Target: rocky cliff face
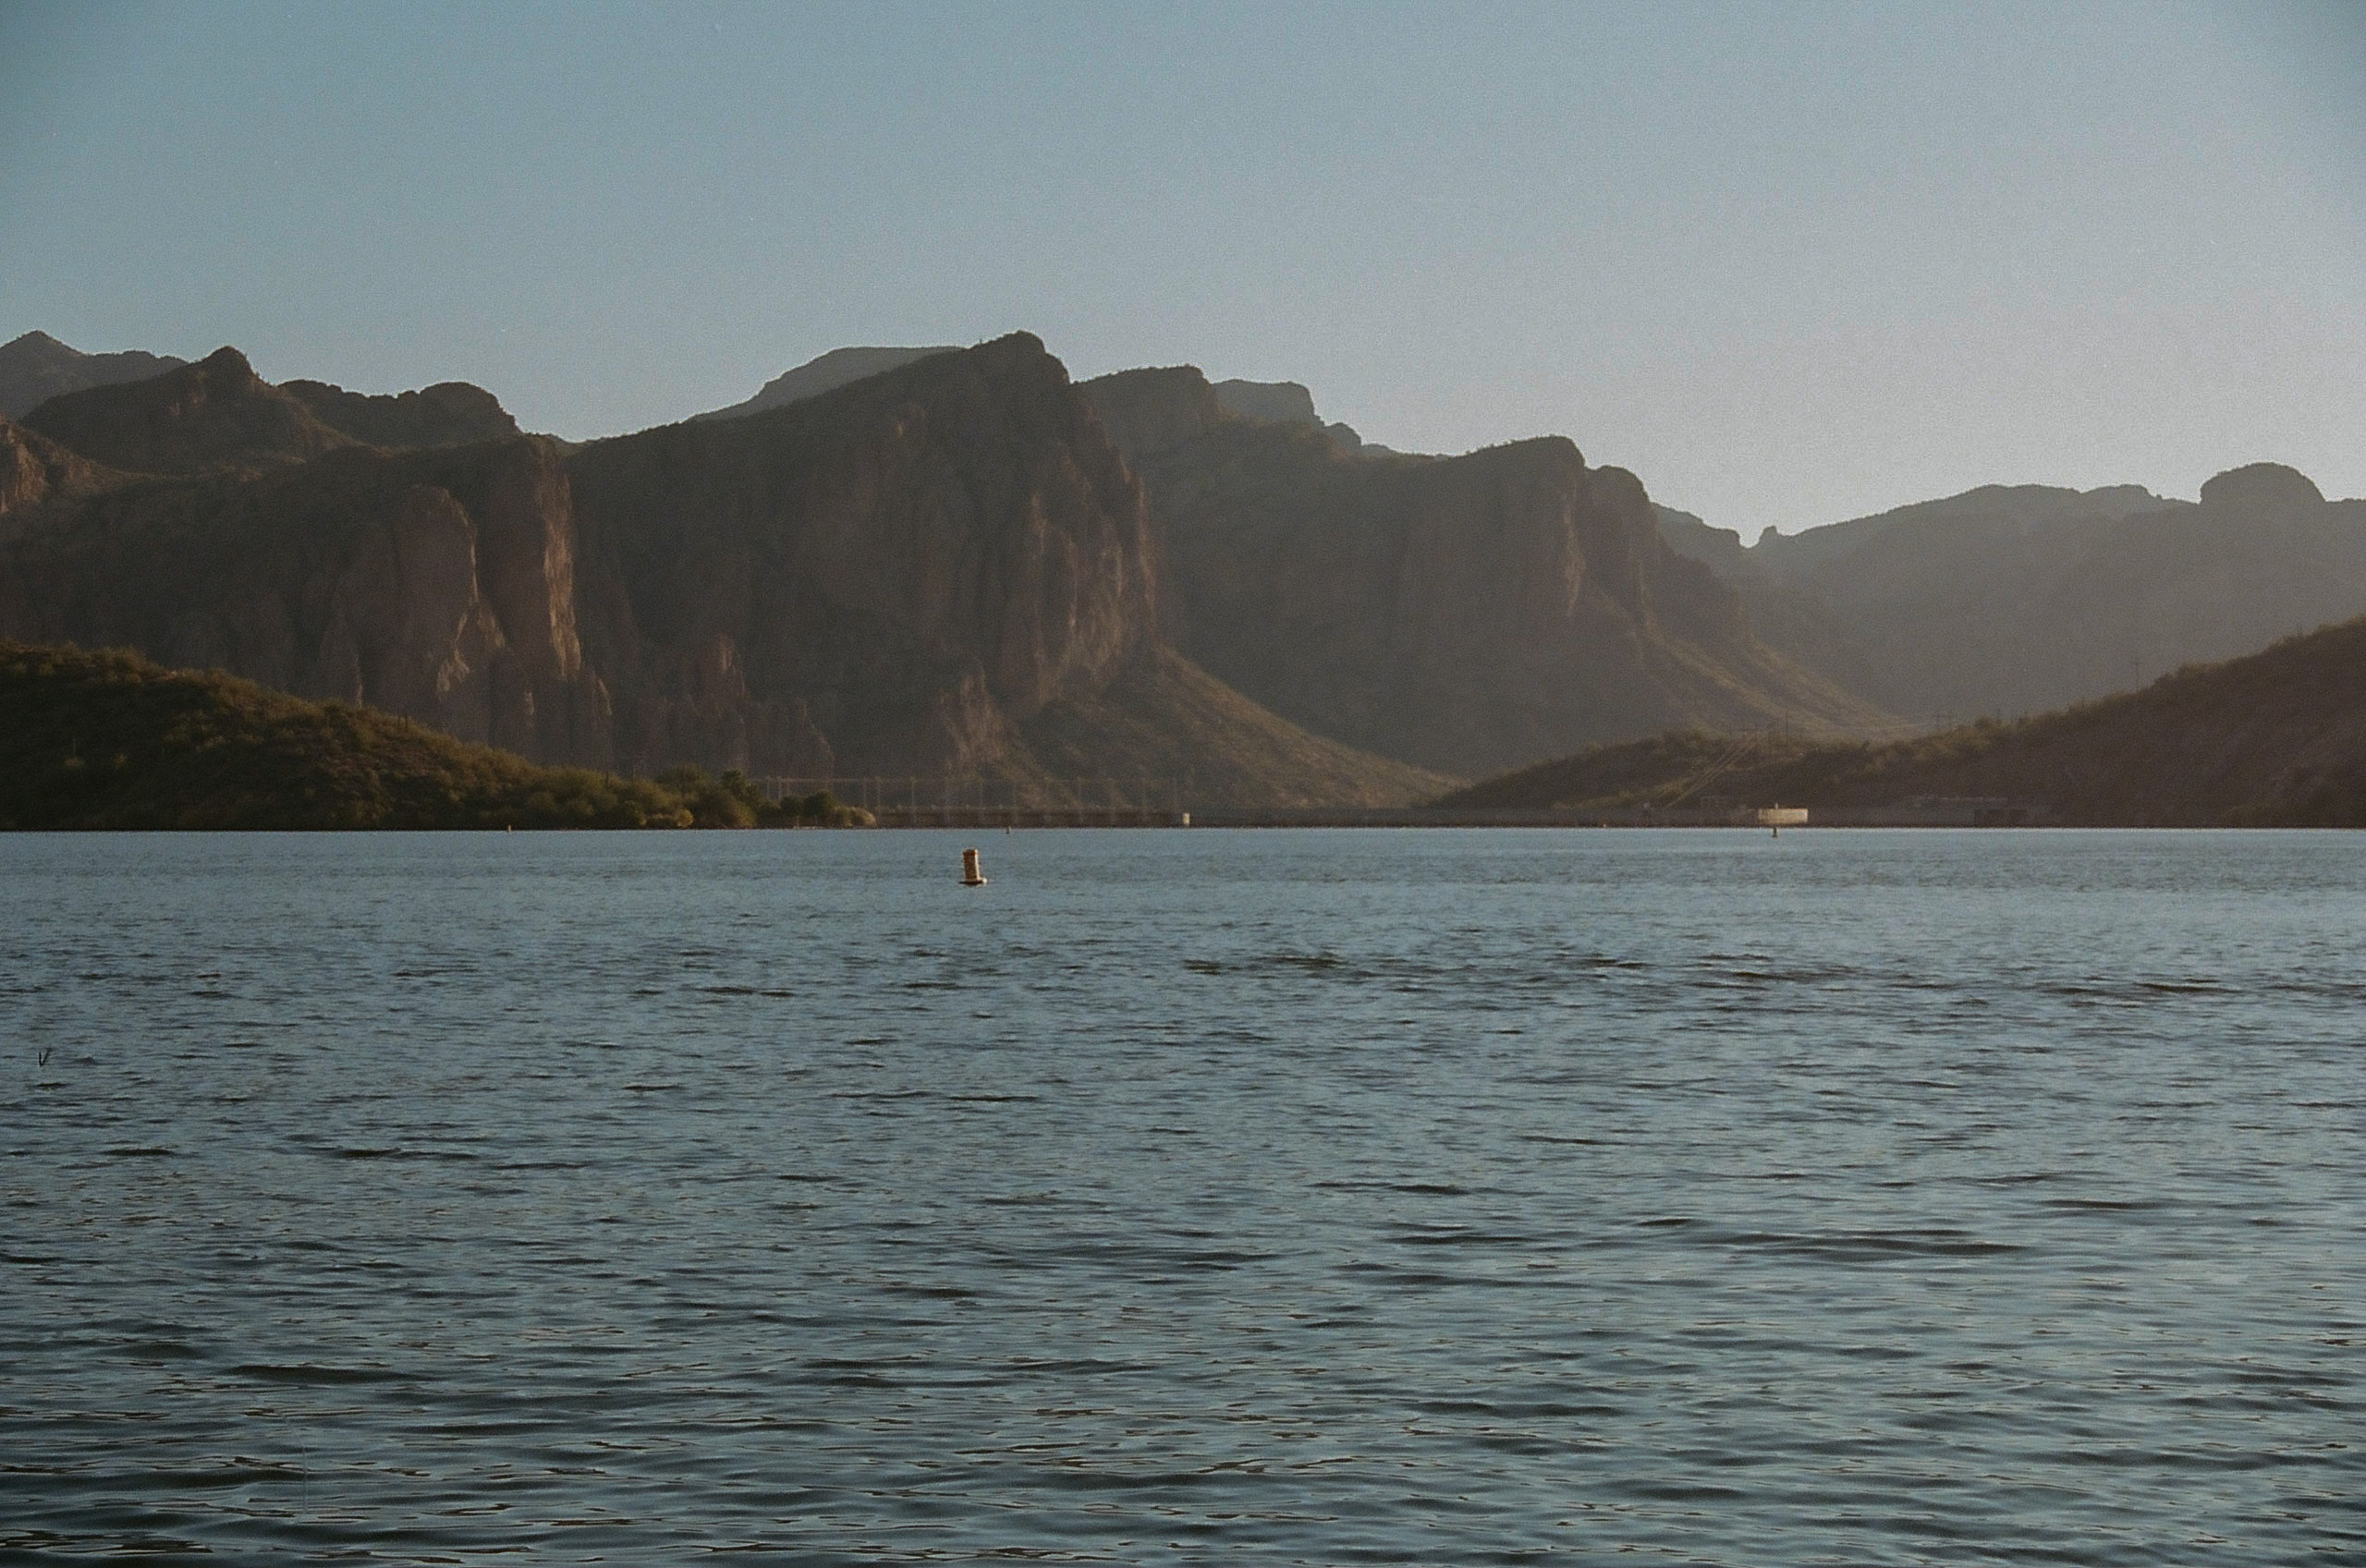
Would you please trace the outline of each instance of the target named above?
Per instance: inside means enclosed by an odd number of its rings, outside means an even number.
[[[92,355],[78,351],[43,332],[30,332],[0,347],[0,416],[21,417],[54,396],[88,388],[149,378],[186,363],[176,358],[138,351]]]
[[[538,760],[652,772],[679,761],[801,776],[982,774],[1056,801],[1064,774],[1191,776],[1207,801],[1400,802],[1447,782],[1306,735],[1224,688],[1161,644],[1154,553],[1141,489],[1057,362],[1029,336],[939,356],[762,414],[653,430],[573,451],[531,436],[397,454],[349,443],[304,460],[142,480],[40,515],[0,550],[0,636],[133,647],[172,664],[218,667],[288,691],[384,707]],[[181,453],[257,449],[185,438],[211,416],[155,391],[116,406],[130,427],[76,426],[100,448],[152,454],[159,407]],[[353,429],[369,429],[340,396],[306,393]],[[237,369],[208,362],[204,404]],[[325,430],[299,396],[265,387]]]
[[[175,666],[224,669],[287,691],[383,707],[539,760],[596,762],[609,751],[606,692],[584,667],[574,626],[571,509],[557,448],[546,440],[526,439],[457,453],[393,456],[358,448],[253,479],[222,474],[183,483],[133,485],[91,500],[0,547],[0,633],[30,640],[133,647]]]
[[[0,416],[0,538],[13,533],[40,509],[91,494],[121,481],[123,478]]]
[[[1573,444],[1553,437],[1451,458],[1353,457],[1311,424],[1206,418],[1213,392],[1194,370],[1134,372],[1085,384],[1149,488],[1167,562],[1167,620],[1180,650],[1248,695],[1313,732],[1416,764],[1465,774],[1518,765],[1594,743],[1677,725],[1845,727],[1880,715],[1761,647],[1733,591],[1664,545],[1641,484],[1623,470],[1589,468]]]
[[[165,475],[191,474],[219,468],[255,469],[309,460],[355,442],[318,419],[299,400],[263,381],[237,349],[225,346],[205,359],[143,381],[91,388],[50,399],[24,419],[26,426],[97,462],[128,472]]]
[[[1080,388],[1109,437],[1129,463],[1139,466],[1144,459],[1207,435],[1240,418],[1223,405],[1201,371],[1190,366],[1138,369],[1090,380]]]
[[[1023,334],[958,354],[936,356],[817,398],[738,420],[693,422],[592,444],[571,462],[589,565],[603,585],[585,634],[602,667],[616,671],[623,763],[633,767],[667,751],[787,772],[966,772],[991,764],[1013,744],[1009,726],[1055,700],[1101,688],[1155,635],[1156,605],[1146,513],[1139,488],[1043,345]]]

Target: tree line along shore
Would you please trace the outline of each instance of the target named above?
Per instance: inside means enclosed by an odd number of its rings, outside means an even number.
[[[169,670],[131,653],[0,641],[0,828],[21,830],[359,830],[736,828],[868,825],[871,815],[823,793],[772,802],[741,773],[713,776],[691,765],[647,781],[587,769],[542,767],[491,747],[464,743],[400,716],[348,703],[311,701],[219,673]]]

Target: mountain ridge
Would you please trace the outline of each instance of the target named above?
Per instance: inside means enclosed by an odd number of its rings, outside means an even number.
[[[1335,793],[1379,805],[1433,792],[1449,781],[1300,733],[1170,655],[1158,638],[1157,563],[1139,485],[1060,366],[1031,335],[1013,334],[734,420],[695,420],[571,448],[540,436],[388,452],[342,435],[233,355],[92,407],[129,411],[129,432],[73,428],[88,444],[153,464],[157,447],[182,471],[53,507],[0,546],[0,630],[32,641],[128,644],[174,664],[223,667],[302,695],[377,705],[537,760],[656,772],[678,762],[800,776],[978,774],[1055,794],[1067,785],[1031,749],[1037,736],[1082,772],[1093,749],[1197,778],[1241,804]],[[1148,742],[1159,723],[1193,736],[1197,759]],[[319,451],[307,458],[263,425],[289,420]]]
[[[1684,721],[1842,729],[1887,722],[1884,715],[1759,645],[1734,590],[1662,541],[1640,481],[1621,468],[1592,468],[1566,437],[1541,437],[1451,457],[1348,455],[1312,423],[1249,419],[1227,408],[1195,367],[1125,371],[1081,384],[1152,497],[1169,572],[1165,625],[1179,650],[1229,685],[1303,727],[1358,748],[1445,772],[1482,772]]]
[[[1994,485],[1795,535],[1765,535],[1745,549],[1734,533],[1664,509],[1660,528],[1673,547],[1707,564],[1741,595],[1762,637],[1797,661],[1909,718],[2034,712],[2140,685],[2144,672],[2254,652],[2280,637],[2366,613],[2366,502],[2326,502],[2306,477],[2280,465],[2254,464],[2213,479],[2198,503],[2169,500],[2130,484],[2079,492],[2056,487]]]
[[[2256,655],[2178,670],[2141,688],[2008,723],[1985,721],[1909,740],[1823,744],[1778,735],[1741,738],[1676,733],[1581,753],[1482,782],[1445,796],[1437,804],[1457,808],[1622,810],[1689,797],[1711,784],[1722,798],[1830,811],[1890,807],[1920,798],[1999,801],[2055,824],[2105,826],[2366,826],[2366,617],[2281,640]]]
[[[137,350],[91,355],[73,348],[46,333],[35,329],[0,346],[0,417],[19,418],[53,396],[97,386],[146,379],[187,362],[177,358]]]

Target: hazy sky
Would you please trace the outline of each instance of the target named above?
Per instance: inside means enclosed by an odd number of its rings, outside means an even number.
[[[1797,529],[1993,481],[2138,482],[2177,495],[2238,462],[2290,461],[2336,495],[2366,495],[2366,5],[110,5],[0,2],[0,340],[38,326],[80,347],[200,354],[234,342],[273,380],[309,375],[374,392],[464,378],[493,388],[531,427],[579,437],[634,429],[740,399],[777,371],[840,344],[967,342],[1028,328],[1078,374],[1187,360],[1214,375],[1306,381],[1326,414],[1400,448],[1451,451],[1551,431],[1640,474],[1656,497],[1730,527]]]

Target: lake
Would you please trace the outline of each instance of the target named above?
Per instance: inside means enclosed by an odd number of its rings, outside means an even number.
[[[0,836],[0,1560],[674,1562],[1043,1559],[1064,1562],[2366,1562],[2366,833],[1431,831]],[[989,886],[957,886],[961,847],[982,848]]]

